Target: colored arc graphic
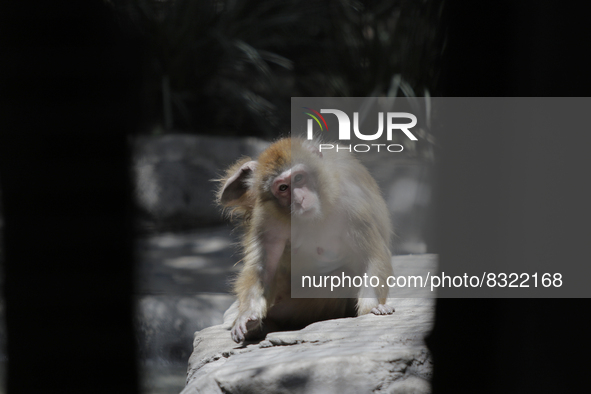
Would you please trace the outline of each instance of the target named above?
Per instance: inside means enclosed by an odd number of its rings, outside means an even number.
[[[301,108],[307,109],[313,112],[321,118],[326,128],[328,132],[328,127],[325,120],[320,113],[316,111],[313,109],[307,107],[303,107]],[[308,112],[303,112],[306,114],[310,116],[317,122],[321,129],[322,131],[323,129],[322,125],[320,122],[317,117],[312,114]]]

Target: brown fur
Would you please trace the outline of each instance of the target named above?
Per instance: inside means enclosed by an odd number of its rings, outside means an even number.
[[[255,200],[254,192],[247,189],[243,195],[238,199],[226,204],[222,203],[222,194],[226,183],[229,178],[238,171],[239,168],[246,163],[252,160],[250,157],[243,157],[237,161],[226,170],[224,176],[213,181],[218,182],[218,188],[216,192],[216,198],[218,205],[222,206],[224,214],[232,220],[236,221],[240,220],[244,221],[248,221],[253,208],[254,208]]]
[[[340,154],[323,157],[305,140],[286,138],[274,143],[260,155],[256,163],[256,170],[251,171],[250,166],[254,165],[250,158],[242,158],[229,168],[223,177],[218,180],[220,184],[217,194],[218,203],[234,218],[244,225],[245,234],[242,241],[244,267],[234,283],[234,289],[239,302],[239,314],[232,331],[233,339],[240,342],[243,336],[249,338],[263,335],[270,328],[277,329],[298,328],[315,321],[332,318],[352,316],[356,307],[358,314],[375,312],[377,305],[368,301],[347,299],[291,299],[291,264],[290,239],[285,240],[285,245],[271,280],[265,279],[269,269],[266,265],[270,251],[263,248],[263,237],[273,237],[275,229],[290,228],[291,220],[290,208],[279,204],[271,189],[274,179],[297,163],[305,163],[309,171],[313,189],[317,192],[322,217],[314,219],[320,224],[324,217],[334,214],[346,217],[348,225],[340,230],[347,233],[352,245],[342,244],[344,248],[353,248],[348,260],[362,260],[363,264],[355,263],[358,269],[378,277],[381,284],[385,284],[385,278],[393,272],[390,263],[390,228],[389,213],[376,183],[367,171],[352,155]],[[386,303],[388,288],[379,286],[374,290],[380,307]]]

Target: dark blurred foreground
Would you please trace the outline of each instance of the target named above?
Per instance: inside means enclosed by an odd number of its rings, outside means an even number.
[[[504,262],[519,261],[521,266],[550,266],[559,271],[563,261],[585,265],[589,258],[589,235],[591,188],[589,181],[591,134],[585,131],[589,113],[583,109],[554,130],[530,128],[516,132],[495,122],[504,116],[466,108],[466,113],[445,114],[449,127],[444,130],[437,180],[437,237],[441,271],[450,262],[468,265],[477,259]],[[586,316],[591,304],[588,299],[472,299],[438,299],[434,331],[428,343],[434,357],[433,393],[537,393],[578,392],[588,387],[587,378],[591,346],[589,321]],[[449,32],[444,91],[446,96],[588,96],[591,91],[590,62],[584,54],[591,37],[585,14],[577,7],[556,1],[503,1],[485,4],[467,1],[449,1],[447,5]],[[550,112],[532,120],[533,125],[547,117],[555,122],[560,116]]]
[[[2,122],[0,137],[0,179],[2,191],[4,223],[4,280],[3,293],[6,307],[7,351],[8,358],[6,387],[8,393],[138,393],[138,380],[133,322],[132,286],[133,274],[131,195],[127,135],[138,127],[141,59],[136,42],[121,33],[111,12],[100,2],[61,2],[24,1],[4,3],[0,19],[0,46],[2,54],[0,73],[0,110]]]

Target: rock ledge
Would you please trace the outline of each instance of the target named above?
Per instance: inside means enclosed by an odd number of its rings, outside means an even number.
[[[389,316],[367,315],[355,318],[329,320],[312,324],[301,330],[269,333],[263,341],[239,346],[231,340],[229,330],[237,311],[235,303],[225,314],[223,324],[205,329],[195,334],[193,353],[189,360],[187,385],[181,394],[214,393],[316,393],[320,394],[387,393],[429,393],[432,370],[432,361],[423,339],[431,331],[434,314],[434,299],[409,298],[405,299],[390,299],[389,303],[396,308],[396,312]],[[436,258],[432,255],[402,256],[406,263],[409,258],[434,266]]]

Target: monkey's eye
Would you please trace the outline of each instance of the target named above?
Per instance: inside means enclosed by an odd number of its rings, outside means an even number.
[[[281,184],[278,189],[283,192],[283,191],[287,190],[288,186],[287,184]]]
[[[297,174],[294,178],[294,182],[296,182],[296,183],[301,181],[303,177],[303,175],[301,174]]]

